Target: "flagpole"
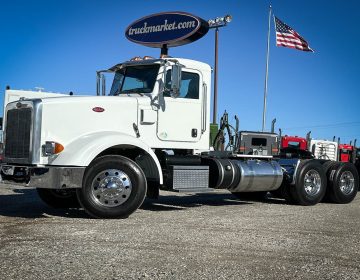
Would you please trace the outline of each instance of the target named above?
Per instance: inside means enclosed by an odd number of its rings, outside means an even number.
[[[270,25],[271,19],[272,7],[270,3],[269,10],[268,26],[267,45],[266,64],[265,82],[264,93],[263,113],[262,124],[262,132],[264,132],[266,120],[266,111],[267,101],[268,81],[268,75],[269,59],[269,55],[270,37]]]

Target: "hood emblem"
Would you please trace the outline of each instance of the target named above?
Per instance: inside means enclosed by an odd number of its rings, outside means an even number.
[[[100,107],[95,107],[91,109],[95,112],[103,112],[106,110],[104,108]]]

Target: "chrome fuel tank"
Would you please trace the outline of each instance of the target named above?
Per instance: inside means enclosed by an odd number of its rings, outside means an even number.
[[[281,167],[277,161],[248,160],[244,161],[236,160],[232,160],[232,163],[236,165],[239,169],[240,175],[240,179],[238,184],[229,188],[230,192],[247,192],[264,191],[268,191],[275,190],[279,188],[282,182],[283,178],[283,173]]]

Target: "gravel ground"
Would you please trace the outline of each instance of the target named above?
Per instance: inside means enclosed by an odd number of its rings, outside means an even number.
[[[360,196],[352,203],[347,205],[321,204],[311,207],[289,206],[281,200],[269,199],[265,202],[241,201],[225,191],[216,191],[210,194],[190,195],[164,192],[159,200],[147,200],[141,208],[127,219],[119,220],[98,220],[89,218],[82,210],[54,210],[42,203],[33,189],[0,185],[0,279],[360,279]]]

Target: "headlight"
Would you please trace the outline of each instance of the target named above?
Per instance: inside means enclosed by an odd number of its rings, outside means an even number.
[[[44,145],[42,146],[43,150],[44,157],[45,156],[49,156],[61,153],[64,149],[63,145],[62,145],[59,143],[52,141],[46,141]]]

